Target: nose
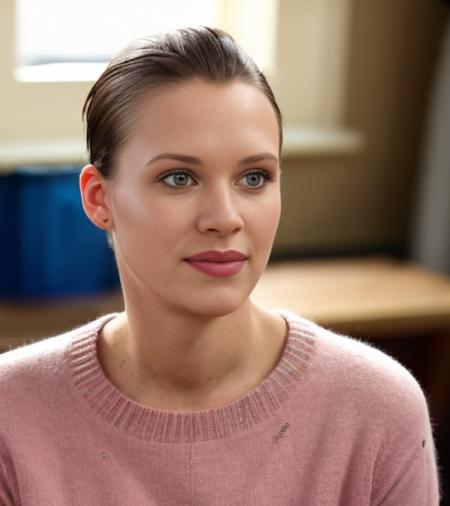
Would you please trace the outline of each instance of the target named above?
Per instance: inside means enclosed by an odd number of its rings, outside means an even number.
[[[213,189],[211,189],[199,197],[202,199],[201,210],[198,220],[198,228],[203,233],[214,232],[221,235],[225,235],[237,232],[243,228],[244,222],[239,207],[238,196],[233,194],[233,190],[223,185],[221,185]]]

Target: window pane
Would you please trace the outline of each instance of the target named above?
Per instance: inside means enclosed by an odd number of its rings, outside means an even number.
[[[166,0],[162,1],[142,0],[126,0],[126,2],[113,2],[106,0],[78,0],[74,2],[66,2],[59,0],[16,0],[17,17],[16,46],[16,61],[19,66],[66,62],[96,62],[107,61],[134,38],[169,30],[182,26],[193,25],[208,25],[217,26],[218,8],[218,0]]]

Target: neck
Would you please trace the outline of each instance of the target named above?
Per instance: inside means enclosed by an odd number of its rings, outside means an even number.
[[[218,317],[196,317],[180,314],[171,314],[162,319],[160,311],[138,311],[129,309],[105,326],[99,345],[99,355],[107,375],[128,396],[140,402],[158,407],[197,408],[223,403],[236,398],[261,382],[276,365],[283,349],[286,336],[285,322],[280,317],[255,305],[249,300],[231,314]],[[133,303],[132,308],[140,307]]]

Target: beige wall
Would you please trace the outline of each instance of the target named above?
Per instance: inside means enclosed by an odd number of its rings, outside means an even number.
[[[444,24],[448,9],[438,0],[384,0],[376,2],[369,0],[353,0],[349,36],[349,51],[347,63],[346,86],[342,120],[344,125],[361,130],[366,135],[367,145],[360,155],[335,159],[291,159],[284,162],[283,182],[284,204],[283,216],[274,251],[325,251],[379,248],[396,249],[405,244],[413,184],[418,167],[426,106]],[[287,47],[280,47],[280,52],[286,52],[290,37],[286,33],[283,38]],[[285,26],[294,24],[291,18]]]
[[[14,62],[12,57],[14,45],[14,0],[0,0],[0,42],[3,49],[1,53],[0,64],[0,142],[23,140],[37,140],[53,138],[78,137],[83,136],[83,129],[81,119],[81,110],[84,99],[90,87],[90,83],[20,83],[14,82],[13,77]]]

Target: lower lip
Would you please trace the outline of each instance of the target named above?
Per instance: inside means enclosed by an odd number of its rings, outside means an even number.
[[[245,260],[236,261],[221,263],[216,262],[196,261],[187,261],[191,266],[199,271],[212,276],[219,277],[224,277],[233,275],[239,272],[242,268],[244,264]]]

